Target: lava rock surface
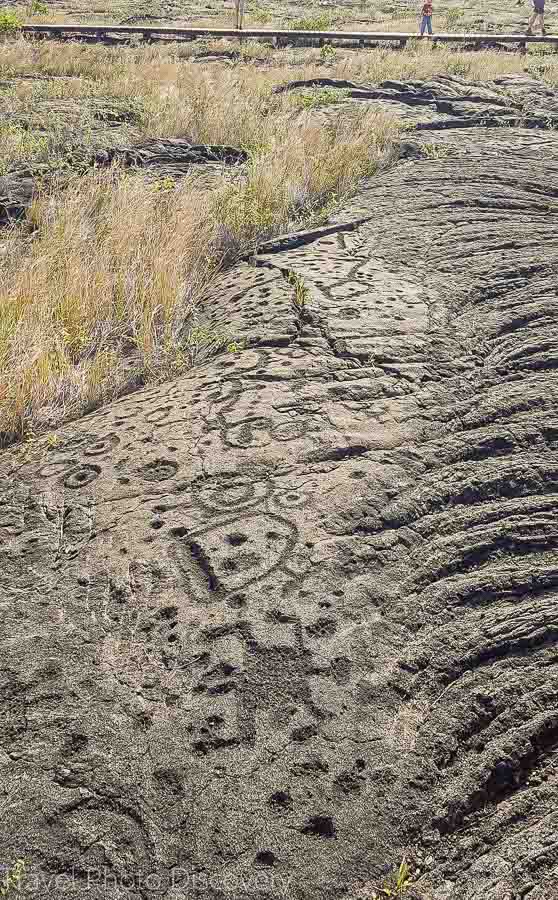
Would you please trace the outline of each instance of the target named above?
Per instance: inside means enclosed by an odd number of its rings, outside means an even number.
[[[59,898],[298,898],[370,898],[405,855],[419,868],[412,892],[424,900],[546,900],[557,896],[558,670],[558,436],[557,395],[558,139],[552,130],[474,127],[445,131],[438,152],[407,159],[368,184],[328,229],[266,246],[254,261],[225,274],[205,306],[206,326],[228,335],[237,349],[210,360],[175,382],[137,392],[59,431],[57,444],[0,456],[0,679],[2,703],[0,858],[28,860],[20,896]]]

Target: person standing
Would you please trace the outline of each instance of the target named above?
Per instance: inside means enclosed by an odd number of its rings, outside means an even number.
[[[432,21],[433,7],[430,0],[425,0],[423,5],[421,14],[422,16],[420,27],[420,35],[423,36],[426,30],[431,36],[433,32],[432,27]],[[536,0],[536,2],[544,2],[544,0]]]
[[[545,0],[533,0],[533,13],[529,21],[528,27],[525,34],[533,34],[533,28],[538,19],[540,22],[541,32],[542,36],[546,34],[544,23]]]

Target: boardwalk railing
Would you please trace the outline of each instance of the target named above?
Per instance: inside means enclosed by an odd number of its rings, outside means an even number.
[[[201,38],[228,38],[265,40],[277,46],[292,44],[318,45],[333,44],[364,46],[372,46],[380,43],[394,43],[403,48],[409,40],[418,39],[435,43],[463,43],[480,49],[483,45],[506,44],[517,44],[524,49],[527,43],[544,43],[558,46],[558,35],[534,35],[502,33],[441,33],[419,39],[416,33],[280,30],[249,28],[243,30],[222,28],[181,28],[149,25],[117,26],[69,24],[59,25],[33,24],[21,26],[23,33],[40,37],[76,37],[91,37],[100,40],[109,36],[124,38],[138,35],[148,41],[161,40],[193,40]]]

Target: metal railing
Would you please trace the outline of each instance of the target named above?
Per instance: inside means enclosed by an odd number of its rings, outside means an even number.
[[[108,36],[122,37],[141,36],[147,41],[162,40],[193,40],[201,38],[226,38],[267,40],[276,46],[285,46],[289,44],[318,45],[333,44],[367,46],[383,43],[391,43],[403,47],[411,40],[427,41],[431,43],[464,43],[480,49],[483,45],[506,44],[517,44],[524,49],[528,43],[542,43],[558,45],[558,35],[528,35],[524,33],[441,33],[419,38],[417,33],[405,32],[319,31],[287,30],[248,28],[180,28],[162,25],[147,25],[121,26],[68,24],[58,25],[45,23],[24,25],[20,30],[25,34],[40,37],[92,37],[100,40]]]

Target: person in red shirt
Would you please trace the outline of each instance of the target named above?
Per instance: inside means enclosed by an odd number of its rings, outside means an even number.
[[[433,32],[432,29],[432,19],[433,9],[432,4],[430,0],[426,0],[422,7],[422,18],[420,26],[420,35],[423,36],[426,29],[431,36]]]

